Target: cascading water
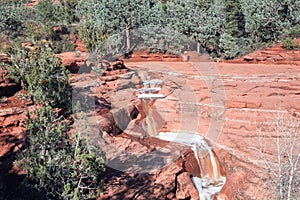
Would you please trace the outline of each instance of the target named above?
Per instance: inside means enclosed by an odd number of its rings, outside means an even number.
[[[226,181],[226,178],[220,165],[211,147],[207,143],[202,136],[195,134],[180,132],[181,133],[162,132],[158,134],[160,139],[172,142],[183,144],[189,146],[193,151],[199,167],[199,171],[197,175],[193,175],[192,180],[198,192],[200,200],[212,200],[216,194],[220,192],[222,188]]]
[[[226,181],[226,178],[213,150],[207,143],[201,135],[181,132],[174,133],[172,132],[162,132],[158,133],[158,128],[151,109],[156,99],[164,98],[165,96],[162,94],[158,94],[161,88],[160,87],[163,81],[156,79],[144,82],[144,88],[138,90],[139,94],[138,97],[141,101],[141,107],[140,114],[142,111],[145,119],[144,122],[143,127],[147,134],[151,136],[158,136],[159,139],[163,140],[182,144],[190,147],[193,152],[199,168],[199,172],[191,177],[193,183],[198,192],[200,200],[213,200],[215,195],[219,193]]]
[[[153,111],[151,108],[154,103],[156,99],[160,99],[165,97],[166,96],[162,94],[158,94],[158,93],[161,89],[161,87],[162,81],[158,79],[152,79],[154,80],[146,81],[143,83],[144,87],[141,89],[136,90],[140,93],[138,97],[141,101],[141,108],[140,113],[143,113],[144,117],[144,120],[142,126],[148,136],[157,136],[158,134],[158,125],[155,120],[154,117]]]

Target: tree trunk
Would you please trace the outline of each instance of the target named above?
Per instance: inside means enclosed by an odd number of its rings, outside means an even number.
[[[197,41],[197,53],[200,54],[200,49],[201,45],[199,41]]]
[[[126,37],[126,50],[129,51],[131,47],[130,38],[130,29],[128,27],[125,29]]]

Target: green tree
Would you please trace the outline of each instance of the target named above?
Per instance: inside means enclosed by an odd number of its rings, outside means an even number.
[[[241,48],[238,44],[238,39],[234,37],[227,33],[225,33],[221,35],[219,42],[219,46],[224,54],[224,58],[226,59],[230,59],[234,58],[240,53],[241,49]]]
[[[25,126],[29,135],[25,151],[20,156],[19,166],[25,170],[29,181],[28,184],[32,184],[38,189],[45,192],[48,199],[74,199],[78,200],[95,198],[101,190],[102,186],[101,176],[105,169],[105,155],[97,148],[90,143],[87,138],[83,138],[83,132],[77,131],[73,132],[71,137],[67,132],[70,126],[65,119],[58,115],[49,105],[38,109],[27,115],[25,122]],[[87,134],[87,129],[85,129],[85,134]]]
[[[103,27],[105,32],[111,35],[118,33],[123,32],[125,33],[126,43],[126,47],[127,51],[131,49],[131,43],[130,38],[131,34],[131,30],[139,27],[146,23],[147,16],[149,16],[149,12],[154,4],[154,1],[144,0],[125,0],[121,1],[109,0],[95,0],[83,1],[83,0],[79,2],[77,10],[77,15],[84,21],[88,21],[93,22],[100,27]]]
[[[167,2],[167,13],[169,24],[177,30],[182,33],[193,37],[197,42],[197,52],[200,53],[200,46],[207,47],[210,41],[216,40],[216,38],[220,33],[224,20],[222,13],[222,5],[219,0],[212,0],[208,1],[202,0],[175,0],[173,1]]]
[[[94,24],[94,23],[90,21],[86,21],[86,22],[81,23],[78,29],[78,36],[80,40],[84,43],[86,49],[90,52],[94,51],[108,36],[100,25]]]
[[[144,49],[148,48],[150,53],[151,52],[156,52],[167,53],[171,54],[180,55],[184,49],[187,49],[189,44],[191,43],[191,40],[185,35],[171,28],[167,27],[163,27],[160,25],[149,24],[142,27],[138,29],[137,33],[139,34],[140,40],[140,44],[139,48]]]
[[[245,22],[244,15],[241,9],[241,7],[240,0],[223,0],[223,5],[225,22],[224,27],[224,31],[232,36],[236,38],[241,37],[245,34]]]
[[[38,21],[46,25],[52,26],[54,24],[59,20],[59,6],[61,4],[53,4],[52,0],[42,0],[38,2],[38,4],[33,7],[36,13],[36,21]]]
[[[61,0],[57,3],[59,4],[58,9],[58,15],[60,16],[59,18],[64,24],[68,24],[75,23],[79,22],[79,18],[76,15],[76,8],[78,4],[78,0]]]
[[[70,99],[71,89],[69,81],[69,74],[65,67],[62,64],[59,58],[56,57],[52,49],[47,42],[42,42],[39,46],[23,47],[19,44],[12,48],[9,52],[11,59],[11,65],[6,66],[8,70],[9,74],[8,75],[17,82],[21,81],[22,85],[32,96],[34,101],[41,104],[46,105],[65,107],[68,99]]]
[[[285,29],[290,29],[294,25],[300,23],[299,13],[300,15],[300,1],[298,0],[293,1],[289,0],[273,0],[275,1],[267,0],[252,0],[254,1],[241,0],[241,4],[243,12],[245,16],[245,27],[246,31],[249,35],[256,43],[261,42],[266,42],[279,39],[279,35],[283,34]]]

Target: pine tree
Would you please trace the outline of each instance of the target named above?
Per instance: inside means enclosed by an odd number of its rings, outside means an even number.
[[[240,53],[241,49],[241,48],[238,44],[238,39],[229,34],[225,32],[221,35],[219,45],[220,48],[224,54],[223,58],[224,57],[226,59],[230,59],[234,58]]]
[[[241,9],[240,0],[223,0],[224,8],[224,13],[225,21],[224,28],[224,32],[231,35],[231,36],[236,38],[241,37],[245,34],[245,28],[244,15]]]
[[[145,0],[125,0],[121,1],[109,0],[90,0],[88,1],[80,1],[77,11],[78,16],[81,16],[81,19],[85,21],[89,21],[93,22],[98,25],[103,27],[106,32],[111,35],[122,32],[125,32],[126,42],[126,49],[129,50],[131,49],[131,43],[130,39],[131,35],[131,30],[139,27],[145,24],[149,15],[149,12],[154,3],[153,1]]]
[[[277,40],[279,35],[283,34],[285,29],[289,29],[300,21],[299,15],[300,15],[300,0],[291,1],[293,0],[273,0],[275,1],[267,0],[252,0],[254,1],[241,0],[241,4],[243,12],[245,16],[245,28],[250,37],[253,38],[256,43],[261,41],[265,42],[273,40]]]
[[[194,37],[198,44],[197,52],[201,51],[200,50],[200,45],[204,47],[207,46],[209,40],[214,39],[219,34],[224,21],[222,14],[222,5],[219,0],[214,1],[212,0],[208,1],[204,0],[175,0],[167,3],[167,14],[170,25],[180,32],[190,36]]]

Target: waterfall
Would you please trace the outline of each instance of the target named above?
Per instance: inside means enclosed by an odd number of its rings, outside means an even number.
[[[143,113],[143,117],[144,121],[142,123],[143,130],[145,131],[145,135],[143,136],[157,136],[158,134],[158,125],[155,120],[154,117],[153,112],[156,110],[152,108],[155,101],[155,100],[165,98],[165,94],[161,94],[157,93],[161,90],[162,81],[158,79],[153,79],[148,81],[144,81],[143,85],[144,87],[140,89],[135,90],[141,94],[136,95],[141,101],[141,109],[139,109],[139,113]]]
[[[200,200],[213,200],[215,195],[219,193],[226,181],[226,177],[222,174],[222,170],[218,161],[211,147],[207,143],[202,136],[195,134],[180,132],[175,133],[169,132],[160,132],[159,137],[160,139],[172,142],[183,144],[189,146],[193,152],[198,165],[200,170],[198,176],[195,175],[191,178],[194,185],[198,192]]]
[[[220,173],[219,172],[217,163],[215,155],[214,155],[212,150],[209,150],[210,160],[211,160],[213,172],[214,178],[218,178],[220,177]]]
[[[192,181],[194,185],[198,192],[200,200],[213,200],[216,194],[219,193],[226,181],[226,177],[222,174],[222,170],[218,161],[211,147],[207,143],[202,136],[198,134],[194,134],[182,132],[173,133],[169,132],[160,132],[158,135],[159,139],[172,142],[179,143],[190,147],[193,152],[199,168],[199,173],[193,174]],[[151,108],[156,100],[166,97],[162,94],[158,94],[161,88],[162,81],[158,79],[154,79],[143,83],[144,87],[138,90],[139,94],[138,97],[141,101],[141,110],[139,110],[141,114],[143,113],[144,122],[143,127],[144,130],[148,136],[157,136],[158,127],[153,116],[152,110]]]

